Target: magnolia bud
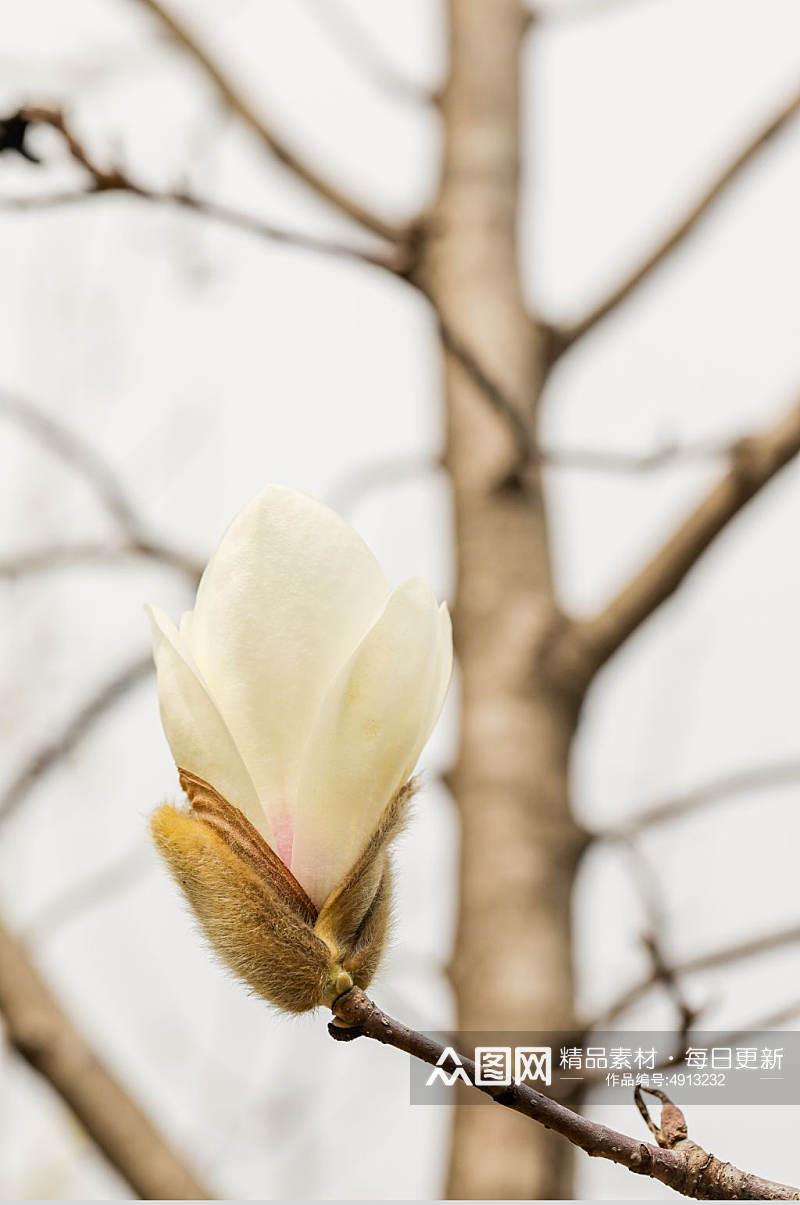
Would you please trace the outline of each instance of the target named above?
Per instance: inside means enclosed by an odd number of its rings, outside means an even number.
[[[375,559],[357,535],[332,511],[293,491],[269,486],[232,524],[202,577],[195,608],[176,629],[164,614],[151,610],[162,720],[191,808],[186,812],[165,804],[152,817],[153,836],[212,944],[229,968],[269,1002],[294,1013],[329,1004],[354,985],[366,988],[377,968],[388,932],[391,903],[389,845],[402,826],[413,789],[411,774],[441,708],[452,668],[452,641],[447,608],[438,606],[428,585],[416,578],[390,592]]]

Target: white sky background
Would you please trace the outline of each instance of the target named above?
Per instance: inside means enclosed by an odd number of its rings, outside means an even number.
[[[178,214],[112,198],[56,212],[0,215],[0,390],[21,392],[85,435],[110,460],[156,532],[204,556],[236,510],[270,479],[326,497],[349,470],[397,454],[437,452],[442,433],[437,345],[429,311],[407,287],[367,269],[278,247]],[[34,940],[38,962],[96,1045],[221,1196],[425,1198],[439,1193],[448,1118],[444,1110],[409,1109],[407,1060],[372,1044],[333,1045],[319,1019],[274,1017],[213,965],[145,839],[145,815],[177,789],[150,685],[134,692],[2,830],[0,896],[5,913]],[[795,0],[633,0],[604,16],[538,33],[527,48],[524,269],[527,292],[549,316],[570,317],[603,293],[786,94],[797,76],[800,15]],[[648,450],[666,438],[730,437],[771,420],[798,387],[798,125],[796,121],[757,161],[669,265],[560,365],[548,388],[543,431],[549,444]],[[591,694],[574,762],[576,802],[582,819],[597,825],[714,774],[800,754],[800,559],[797,555],[800,469],[792,466],[746,511],[672,601],[611,665]],[[189,179],[196,190],[290,227],[341,235],[346,227],[269,161],[130,0],[1,0],[0,113],[25,100],[64,99],[97,153],[112,151],[155,186]],[[298,0],[196,0],[181,7],[287,137],[387,215],[402,218],[432,195],[439,135],[434,115],[384,96],[352,72]],[[154,599],[176,615],[188,602],[186,586],[170,571],[133,563],[123,568],[74,568],[0,591],[2,770],[5,779],[97,684],[148,643],[141,602]],[[754,794],[652,836],[646,850],[667,896],[670,948],[684,954],[797,920],[797,787]],[[567,605],[584,612],[598,607],[714,476],[696,467],[622,479],[561,471],[549,481],[559,584]],[[440,972],[452,936],[457,825],[449,799],[430,781],[400,852],[397,937],[375,994],[387,1008],[420,1027],[448,1024],[452,1005]],[[125,1192],[45,1088],[7,1054],[0,1062],[0,1195],[101,1197]],[[112,532],[86,485],[2,419],[0,557],[55,540],[89,541]],[[589,1012],[642,970],[640,908],[620,857],[600,850],[587,861],[575,900],[581,999]],[[445,596],[453,581],[447,489],[434,478],[374,492],[348,513],[396,581],[422,571]],[[693,1135],[707,1147],[774,1178],[795,1179],[796,1110],[693,1109]],[[695,1002],[709,1001],[708,1023],[739,1024],[800,996],[800,952],[792,949],[689,984]],[[425,84],[439,80],[443,57],[441,14],[434,0],[347,0],[402,70]],[[101,906],[56,923],[47,907],[68,886],[123,858],[130,871]],[[600,1161],[580,1161],[581,1191],[588,1196],[670,1195]],[[45,173],[5,157],[0,162],[3,192],[44,191],[75,179],[70,169]],[[431,780],[453,753],[457,691],[424,760]],[[605,1111],[612,1124],[640,1133],[634,1109]],[[636,1019],[667,1024],[665,1010],[651,1006]]]

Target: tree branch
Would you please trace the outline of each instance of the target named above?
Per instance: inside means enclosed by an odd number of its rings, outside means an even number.
[[[682,1195],[718,1199],[800,1200],[800,1190],[765,1180],[721,1162],[686,1139],[667,1147],[655,1146],[637,1140],[586,1118],[524,1084],[506,1086],[496,1085],[475,1086],[495,1102],[522,1114],[560,1134],[589,1155],[606,1159],[625,1167],[634,1173],[658,1180]],[[394,1047],[435,1067],[447,1049],[434,1039],[410,1029],[385,1014],[359,988],[353,988],[333,1004],[333,1012],[345,1029],[333,1022],[329,1027],[332,1036],[341,1041],[363,1036]],[[459,1056],[465,1071],[474,1084],[475,1063],[465,1056]]]
[[[214,60],[189,27],[158,0],[138,0],[161,24],[178,45],[194,60],[214,86],[227,106],[236,113],[280,162],[314,192],[348,218],[390,242],[402,242],[407,236],[406,230],[383,220],[325,177],[293,150],[276,132],[269,121],[258,113],[236,86],[233,81]]]
[[[121,486],[113,469],[91,446],[86,440],[75,434],[63,424],[54,420],[43,410],[28,399],[0,390],[0,415],[26,429],[32,436],[72,469],[78,472],[90,485],[104,508],[127,536],[138,536],[141,526],[132,503]]]
[[[679,971],[671,962],[666,953],[666,908],[659,886],[658,878],[652,871],[642,853],[632,838],[623,840],[623,848],[627,851],[630,870],[643,904],[647,925],[642,941],[650,959],[651,967],[650,977],[653,984],[660,983],[671,999],[677,1015],[679,1032],[682,1038],[686,1039],[689,1030],[703,1011],[692,1006],[685,994]]]
[[[441,470],[443,465],[441,456],[421,453],[410,453],[405,455],[375,459],[345,472],[326,490],[326,502],[333,509],[344,515],[349,514],[366,495],[376,490],[430,476]]]
[[[629,839],[647,829],[683,818],[709,806],[725,801],[733,797],[760,789],[778,787],[800,781],[800,762],[789,760],[747,769],[713,779],[689,791],[654,803],[614,826],[592,834],[593,840],[612,841]]]
[[[54,572],[77,565],[94,564],[118,564],[136,557],[143,557],[176,569],[194,581],[199,581],[203,566],[177,549],[151,542],[137,541],[116,546],[97,543],[73,544],[51,544],[32,550],[28,550],[4,559],[0,558],[0,580],[15,580]]]
[[[741,440],[736,447],[729,470],[666,542],[600,614],[591,619],[563,623],[545,650],[548,670],[573,689],[584,690],[595,674],[647,618],[674,593],[705,551],[743,508],[800,450],[800,403],[796,403],[772,428]]]
[[[683,443],[670,440],[656,445],[649,451],[638,453],[599,448],[543,449],[540,454],[543,463],[548,467],[574,469],[607,473],[642,474],[677,465],[706,464],[727,460],[736,452],[736,441],[699,441]]]
[[[721,440],[702,440],[686,443],[670,440],[658,444],[648,451],[637,453],[592,447],[542,448],[535,441],[532,422],[526,421],[527,409],[520,400],[509,395],[487,371],[467,344],[437,311],[437,320],[441,342],[446,351],[457,361],[481,391],[485,399],[509,427],[516,449],[518,470],[537,465],[544,467],[608,473],[640,474],[678,464],[711,463],[737,456],[741,441]]]
[[[389,95],[403,101],[426,105],[437,104],[438,94],[413,81],[400,72],[373,38],[366,27],[359,22],[351,10],[339,0],[304,0],[305,7],[341,54],[353,67]]]
[[[8,1041],[36,1072],[49,1082],[115,1169],[141,1198],[158,1200],[211,1199],[211,1194],[198,1180],[107,1069],[59,1005],[33,965],[23,945],[0,922],[0,1008]]]
[[[575,21],[580,21],[601,17],[618,8],[631,7],[642,0],[555,0],[555,2],[535,5],[531,12],[532,21],[535,26],[558,26]]]
[[[750,163],[792,119],[800,107],[800,93],[795,92],[776,113],[741,149],[723,171],[695,201],[664,239],[660,240],[639,265],[617,285],[607,297],[576,322],[564,326],[553,325],[549,327],[549,357],[552,362],[620,305],[681,245],[716,202],[738,178]]]
[[[731,443],[707,443],[681,444],[669,441],[644,453],[629,453],[608,449],[580,448],[541,448],[531,453],[536,462],[547,468],[606,473],[639,474],[682,463],[708,463],[726,459],[731,453]],[[370,492],[432,475],[445,467],[441,455],[410,453],[406,455],[381,458],[354,468],[341,475],[327,491],[326,502],[335,510],[347,515]],[[0,577],[4,571],[0,562]]]
[[[42,106],[29,106],[5,121],[21,120],[25,132],[35,125],[47,125],[57,130],[63,137],[72,158],[89,176],[89,184],[84,188],[63,190],[55,193],[0,197],[0,210],[23,211],[57,208],[115,195],[125,195],[156,206],[178,207],[236,230],[303,250],[339,258],[349,259],[405,276],[409,268],[410,244],[397,247],[385,254],[371,252],[358,247],[275,226],[252,215],[195,195],[184,188],[154,189],[136,180],[119,166],[107,168],[93,158],[71,127],[61,109]],[[42,163],[41,157],[31,155],[25,137],[13,148],[36,163]]]
[[[0,796],[0,820],[5,819],[21,804],[30,791],[46,773],[71,753],[102,717],[121,699],[152,672],[153,665],[151,654],[136,658],[96,690],[78,709],[55,738],[45,741],[29,757]]]
[[[469,346],[437,310],[436,314],[441,342],[446,352],[454,358],[478,387],[485,399],[507,425],[515,446],[517,464],[516,471],[520,472],[530,465],[538,463],[541,455],[536,443],[532,426],[532,420],[527,417],[530,408],[517,399],[512,398],[485,369]]]
[[[153,865],[149,852],[143,845],[137,844],[135,848],[98,870],[70,884],[46,902],[37,913],[24,927],[23,936],[26,941],[35,945],[50,938],[64,926],[74,922],[96,906],[116,897],[121,892],[135,885]]]
[[[203,564],[184,551],[147,534],[145,524],[120,484],[113,469],[91,446],[86,440],[55,420],[29,400],[0,391],[0,415],[20,425],[51,452],[86,480],[107,512],[120,528],[126,540],[119,546],[100,544],[53,545],[17,554],[0,562],[0,578],[12,579],[58,569],[68,565],[91,562],[112,562],[132,556],[143,556],[176,569],[196,583],[202,574]]]
[[[793,924],[783,929],[764,934],[715,949],[676,960],[670,963],[668,973],[673,983],[677,976],[687,975],[706,970],[712,970],[800,942],[800,924]],[[648,974],[627,989],[595,1018],[584,1027],[586,1031],[607,1029],[654,986],[664,982],[664,963],[662,958]]]

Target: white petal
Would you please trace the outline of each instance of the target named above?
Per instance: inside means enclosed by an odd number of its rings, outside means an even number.
[[[453,660],[452,625],[447,603],[442,603],[439,609],[438,644],[433,689],[430,696],[430,705],[423,718],[417,740],[406,767],[404,778],[408,779],[412,774],[422,752],[439,717],[452,676]]]
[[[430,587],[421,579],[411,579],[392,593],[381,615],[337,677],[325,697],[310,738],[300,782],[292,871],[317,905],[321,905],[358,857],[391,797],[408,777],[422,729],[428,725],[441,687],[443,668],[441,663],[442,619]]]
[[[241,810],[259,829],[268,841],[272,842],[272,834],[250,777],[228,729],[220,713],[171,620],[158,608],[146,607],[152,630],[162,724],[176,764],[206,780],[230,802]]]
[[[292,843],[294,806],[303,751],[325,690],[379,613],[389,592],[381,569],[368,547],[346,522],[328,508],[299,492],[270,485],[237,516],[226,532],[201,581],[191,623],[187,625],[193,655],[228,724],[252,778],[262,806],[268,811],[281,856],[288,856]]]

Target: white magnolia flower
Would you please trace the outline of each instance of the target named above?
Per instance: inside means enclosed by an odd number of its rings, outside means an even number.
[[[440,711],[452,671],[452,640],[449,614],[424,580],[415,577],[391,591],[375,558],[360,537],[335,513],[305,495],[270,485],[233,520],[201,579],[195,606],[176,627],[161,610],[150,608],[162,722],[177,766],[204,781],[249,819],[319,909],[360,857],[394,797],[411,776]]]

